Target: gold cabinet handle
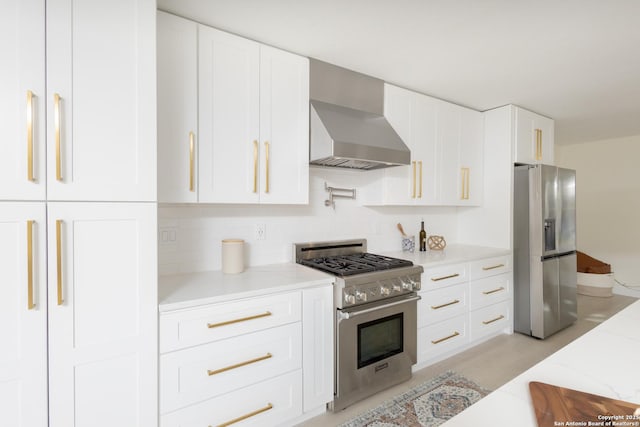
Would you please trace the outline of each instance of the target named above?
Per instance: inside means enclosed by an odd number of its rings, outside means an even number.
[[[461,168],[461,200],[468,200],[469,198],[469,173],[470,169],[466,167],[462,167],[464,168]]]
[[[536,145],[536,160],[542,160],[542,130],[540,129],[535,129]]]
[[[506,288],[502,287],[500,287],[489,291],[485,291],[481,292],[485,295],[489,295],[498,292],[502,291]]]
[[[450,302],[436,306],[431,306],[431,309],[435,310],[450,306],[461,302],[457,299]]]
[[[270,316],[273,314],[269,311],[267,311],[267,312],[255,315],[237,319],[222,322],[216,323],[207,323],[207,327],[210,328],[214,328],[218,327],[242,322],[260,318]]]
[[[253,166],[254,170],[253,181],[253,193],[257,193],[257,181],[258,159],[258,142],[259,141],[255,140],[253,142],[254,146],[253,155]]]
[[[267,411],[273,408],[273,404],[269,403],[264,407],[259,409],[251,412],[242,416],[223,423],[219,424],[215,427],[226,427],[244,420],[259,414]],[[210,424],[209,427],[213,427]]]
[[[28,310],[32,310],[35,306],[34,300],[33,285],[33,228],[34,220],[28,220],[27,223],[27,305]]]
[[[482,267],[482,268],[484,271],[491,270],[498,268],[504,267],[504,264],[498,264],[493,266],[487,267]]]
[[[61,115],[60,106],[61,98],[59,94],[55,92],[54,97],[54,137],[55,141],[56,161],[56,181],[62,181],[61,166]]]
[[[195,163],[195,140],[194,142],[195,135],[191,130],[189,133],[189,191],[194,193],[195,189],[194,175]]]
[[[418,198],[422,198],[422,194],[423,184],[422,185],[423,178],[423,174],[422,161],[418,161],[419,171],[419,182],[418,180],[419,185]]]
[[[435,278],[431,278],[432,281],[438,281],[447,279],[457,277],[460,275],[457,273],[456,273],[451,275]]]
[[[34,94],[31,90],[27,90],[27,108],[26,112],[27,114],[27,177],[28,181],[35,181],[34,172],[34,157],[33,153],[34,149],[33,142],[33,121],[34,117],[33,110],[33,98]]]
[[[56,241],[57,263],[57,305],[62,305],[64,301],[63,299],[62,290],[62,241],[61,229],[63,221],[61,220],[56,220]]]
[[[412,198],[416,199],[416,161],[412,161],[412,180],[413,184],[412,189]]]
[[[504,317],[503,315],[499,315],[499,316],[493,319],[486,321],[481,322],[485,325],[487,325],[500,320],[503,319],[504,319]]]
[[[441,343],[445,341],[453,338],[460,335],[460,333],[456,331],[454,333],[450,335],[436,340],[432,340],[431,343],[433,344],[437,344]]]
[[[221,368],[213,370],[207,370],[208,375],[211,376],[224,372],[242,367],[251,364],[259,362],[273,357],[271,353],[268,353],[264,356],[263,356],[242,362]]]
[[[264,144],[265,146],[265,163],[266,169],[265,176],[266,180],[265,187],[265,193],[269,193],[269,159],[270,143],[266,140]]]

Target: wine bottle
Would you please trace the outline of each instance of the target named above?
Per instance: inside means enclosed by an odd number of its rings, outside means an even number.
[[[426,232],[424,228],[424,221],[421,221],[421,229],[419,233],[419,245],[420,251],[426,251],[426,241],[427,237],[426,236]]]

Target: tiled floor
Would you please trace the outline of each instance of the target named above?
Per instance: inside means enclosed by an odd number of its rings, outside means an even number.
[[[326,427],[335,426],[375,406],[388,399],[400,394],[421,383],[447,370],[452,370],[467,377],[483,387],[493,390],[499,387],[565,345],[583,334],[636,300],[631,297],[616,295],[610,298],[601,298],[578,295],[578,321],[570,327],[553,335],[545,340],[540,340],[519,334],[503,335],[492,339],[471,349],[414,373],[412,379],[353,405],[338,413],[325,413],[300,425],[306,427]]]

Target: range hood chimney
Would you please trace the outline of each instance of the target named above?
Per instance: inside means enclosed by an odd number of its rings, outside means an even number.
[[[393,166],[410,164],[410,151],[383,115],[384,105],[384,81],[310,58],[310,129],[310,163],[314,165],[370,170]]]

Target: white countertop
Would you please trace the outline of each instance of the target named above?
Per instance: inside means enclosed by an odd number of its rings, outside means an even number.
[[[640,301],[637,301],[601,324],[504,385],[444,424],[447,427],[479,425],[489,421],[496,426],[527,426],[536,427],[537,423],[529,391],[529,381],[537,381],[611,398],[640,404],[640,377],[638,364],[640,352]],[[583,420],[556,420],[560,421],[585,421]]]
[[[294,290],[328,284],[334,282],[334,276],[300,265],[291,263],[249,267],[243,273],[229,275],[218,271],[203,272],[159,277],[159,308],[161,312],[249,297],[290,290]]]
[[[512,253],[509,249],[504,249],[478,246],[455,244],[450,244],[443,251],[429,250],[421,252],[416,249],[413,253],[401,251],[391,252],[385,252],[380,255],[384,255],[404,259],[411,261],[415,264],[421,265],[425,268],[436,267],[442,265],[464,262],[504,255]]]

